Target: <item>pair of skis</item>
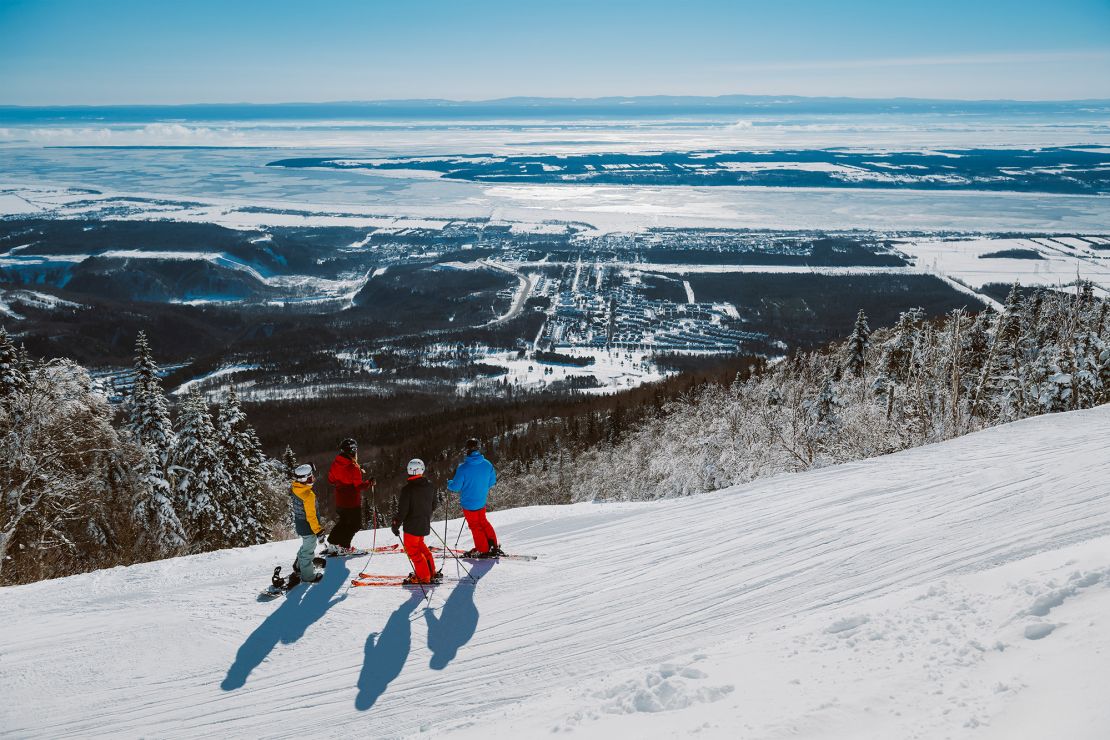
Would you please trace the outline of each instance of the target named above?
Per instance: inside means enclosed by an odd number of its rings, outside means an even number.
[[[458,583],[465,582],[469,579],[441,576],[429,583],[406,582],[407,576],[402,576],[386,574],[360,573],[358,578],[351,580],[351,587],[396,587],[400,586],[408,588],[429,588],[446,583]]]
[[[439,546],[434,546],[429,548],[433,553],[443,555],[453,555],[461,558],[466,556],[467,551],[459,549],[451,548],[446,549]],[[533,561],[539,558],[535,555],[503,554],[490,559],[503,559],[514,560]],[[476,557],[473,559],[484,559],[486,558]]]
[[[361,555],[399,553],[404,552],[399,543],[394,543],[356,552],[339,555],[328,556],[329,558],[352,557]],[[440,546],[433,546],[429,548],[434,554],[445,555],[450,555],[458,557],[466,557],[467,551],[455,548],[446,549]],[[503,559],[529,561],[537,560],[539,556],[531,555],[505,554],[490,559]]]

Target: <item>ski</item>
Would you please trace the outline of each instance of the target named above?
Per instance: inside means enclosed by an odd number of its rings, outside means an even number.
[[[451,578],[445,578],[441,580],[429,583],[404,583],[404,577],[381,577],[370,579],[356,579],[351,581],[351,587],[397,587],[418,588],[422,587],[426,589],[447,583],[456,583],[461,581],[459,579]]]
[[[432,546],[428,548],[434,553],[441,555],[453,555],[461,558],[466,556],[466,550],[452,548],[447,550],[440,546]],[[492,559],[503,559],[529,561],[533,561],[538,560],[539,556],[533,555],[509,554],[505,554]],[[392,545],[382,548],[378,548],[373,552],[380,553],[397,553],[404,554],[399,545]],[[469,558],[472,559],[484,559],[482,558]]]
[[[452,548],[448,549],[439,546],[435,546],[430,548],[433,553],[454,555],[461,558],[466,556],[466,550]],[[487,559],[505,559],[516,560],[533,561],[537,560],[539,556],[533,555],[505,554],[497,557]],[[470,559],[486,559],[484,558],[467,558]]]

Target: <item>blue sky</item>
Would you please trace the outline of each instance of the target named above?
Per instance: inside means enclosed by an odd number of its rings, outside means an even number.
[[[142,0],[0,0],[0,105],[322,101],[409,98],[483,99],[520,95],[550,96],[771,94],[1035,99],[1110,98],[1110,0],[939,0],[933,3],[886,0],[677,0],[668,3],[655,0],[328,0],[321,2],[274,0]]]

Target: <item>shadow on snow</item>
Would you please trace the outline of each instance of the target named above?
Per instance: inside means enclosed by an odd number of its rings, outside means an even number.
[[[428,647],[432,654],[428,666],[435,670],[442,670],[457,656],[458,650],[472,638],[476,631],[479,615],[474,599],[475,586],[468,583],[460,583],[455,587],[445,603],[438,618],[430,610],[424,611],[428,635],[427,639]],[[482,560],[471,566],[470,573],[476,582],[480,579],[493,567],[495,560]]]
[[[420,591],[413,591],[405,602],[392,613],[381,633],[371,633],[366,640],[363,666],[357,682],[358,692],[355,701],[355,709],[362,711],[371,708],[382,695],[388,686],[400,673],[407,660],[411,647],[411,624],[410,615],[425,598]]]
[[[363,667],[359,677],[355,708],[361,711],[371,708],[385,692],[389,684],[400,675],[411,651],[412,633],[412,614],[424,600],[422,592],[414,590],[406,601],[395,610],[380,633],[371,633],[366,640]],[[474,584],[460,581],[454,588],[445,603],[438,618],[431,608],[425,609],[424,614],[428,629],[428,646],[432,654],[429,667],[441,671],[456,657],[458,652],[475,634],[479,615],[474,599]],[[495,561],[483,561],[473,566],[470,571],[476,582],[489,571]]]
[[[289,644],[295,642],[303,636],[308,627],[320,619],[335,604],[344,597],[332,598],[346,584],[350,571],[342,561],[330,563],[321,582],[310,585],[300,584],[284,595],[284,602],[250,635],[239,649],[235,660],[221,684],[222,690],[229,691],[242,687],[250,674],[269,654],[279,644]]]

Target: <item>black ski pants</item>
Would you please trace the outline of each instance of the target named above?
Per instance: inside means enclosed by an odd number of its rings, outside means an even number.
[[[345,547],[350,547],[354,535],[362,528],[362,512],[361,507],[337,508],[338,521],[328,537],[328,543]]]

